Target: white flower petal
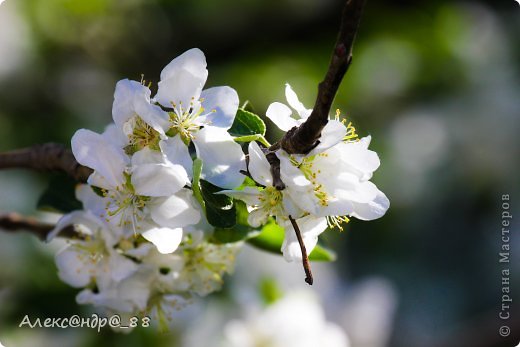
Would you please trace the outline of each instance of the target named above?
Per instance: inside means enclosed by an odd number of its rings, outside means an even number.
[[[308,200],[314,196],[311,194],[302,194],[302,192],[293,190],[288,186],[283,192],[283,204],[284,212],[288,215],[298,218],[306,212],[311,212],[315,209],[316,201],[312,200],[309,206]]]
[[[189,177],[193,177],[193,162],[189,153],[188,147],[184,143],[181,138],[179,134],[174,137],[170,137],[160,142],[160,147],[162,151],[166,156],[169,161],[174,164],[178,164],[184,167]]]
[[[85,286],[89,284],[91,280],[90,268],[83,258],[89,256],[85,254],[80,254],[75,250],[74,246],[67,246],[55,255],[55,260],[58,270],[58,274],[61,280],[71,286],[76,288]]]
[[[96,215],[99,215],[98,211],[103,211],[106,203],[104,199],[93,191],[92,186],[85,184],[80,184],[76,186],[75,193],[76,199],[80,201],[83,205],[84,209],[92,212]]]
[[[359,142],[344,143],[339,145],[342,162],[350,168],[354,169],[361,174],[361,177],[369,176],[380,166],[380,161],[376,152],[367,149],[370,138],[362,138]]]
[[[366,203],[375,199],[379,191],[375,185],[371,181],[360,182],[356,176],[346,172],[344,172],[340,174],[339,173],[337,182],[338,186],[335,190],[334,194],[338,199],[351,201],[353,202]]]
[[[102,136],[110,142],[117,147],[121,147],[121,148],[125,147],[128,143],[128,138],[121,129],[117,127],[114,123],[112,123],[107,126],[102,134]]]
[[[189,108],[191,100],[197,101],[208,76],[208,72],[206,68],[206,60],[203,52],[196,48],[189,50],[172,60],[161,72],[161,80],[158,85],[158,91],[155,99],[161,104],[166,107],[171,107],[174,102],[177,106],[181,105],[185,110]]]
[[[285,151],[281,150],[277,152],[277,155],[280,160],[280,171],[282,180],[286,185],[290,185],[294,188],[301,190],[307,187],[311,187],[311,182],[306,178],[302,171],[295,166],[290,162],[290,158]]]
[[[214,127],[207,127],[197,132],[193,141],[199,158],[203,161],[202,173],[201,177],[206,180],[215,185],[223,188],[232,189],[241,185],[245,177],[240,171],[246,169],[245,157],[240,145],[236,143],[226,130]]]
[[[292,128],[299,125],[296,119],[291,117],[292,113],[291,109],[287,106],[279,102],[275,102],[270,104],[266,112],[266,116],[281,130],[286,132]]]
[[[248,149],[249,157],[249,171],[255,181],[260,184],[266,186],[272,186],[272,176],[270,170],[270,166],[264,154],[256,142],[250,142]]]
[[[385,214],[388,209],[390,204],[389,200],[383,192],[379,191],[376,197],[373,201],[364,204],[358,203],[353,203],[354,207],[354,212],[350,215],[362,220],[373,220],[381,217]]]
[[[250,212],[248,218],[248,223],[251,227],[256,228],[266,223],[269,217],[268,211],[262,208],[258,208]]]
[[[322,131],[321,136],[319,139],[320,143],[307,155],[310,156],[323,152],[337,144],[342,142],[346,134],[347,130],[345,126],[339,121],[333,120],[329,120],[327,124]]]
[[[302,103],[299,100],[296,94],[288,83],[286,85],[285,92],[286,98],[289,105],[295,110],[296,110],[300,117],[301,118],[305,120],[309,116],[312,111],[312,109],[306,109]]]
[[[137,94],[142,94],[145,98],[147,88],[135,81],[131,81],[127,79],[124,79],[117,82],[114,94],[114,100],[112,108],[112,113],[113,119],[116,125],[121,128],[123,124],[136,114],[133,105],[135,105],[133,101]],[[150,91],[148,89],[148,96],[150,95]]]
[[[201,218],[199,208],[197,207],[197,203],[194,199],[191,190],[187,189],[181,189],[178,193],[167,198],[158,198],[155,204],[151,205],[151,216],[154,221],[161,226],[172,228],[183,227],[198,223]]]
[[[317,218],[311,215],[296,220],[302,236],[308,256],[310,254],[316,245],[318,240],[318,235],[322,233],[327,227],[327,220],[323,217]],[[300,247],[296,235],[295,231],[290,221],[285,221],[283,225],[285,232],[285,238],[282,246],[282,250],[284,257],[288,262],[297,261],[302,261],[302,256]]]
[[[244,187],[244,190],[225,190],[215,193],[218,194],[224,194],[231,197],[244,201],[247,205],[252,206],[259,205],[260,201],[259,197],[261,195],[257,187]]]
[[[165,164],[165,159],[164,155],[160,152],[155,150],[150,149],[148,146],[138,151],[133,154],[131,160],[132,167],[135,167],[146,164]]]
[[[120,185],[124,182],[124,177],[123,173],[129,161],[123,150],[114,146],[110,143],[101,135],[86,129],[79,129],[71,139],[72,151],[77,161],[81,164],[97,171],[112,187],[116,187]]]
[[[169,123],[169,117],[167,113],[163,111],[159,106],[151,104],[150,99],[150,92],[149,88],[136,81],[125,79],[120,81],[116,85],[116,89],[114,95],[114,101],[112,109],[112,113],[114,121],[118,128],[122,129],[125,123],[133,117],[138,116],[155,130],[164,135],[164,131],[167,130]]]
[[[92,235],[95,229],[102,227],[101,223],[93,214],[88,211],[78,210],[64,215],[59,220],[52,231],[48,233],[46,240],[49,242],[61,232],[65,228],[69,226],[76,225],[82,225],[82,227],[77,229],[78,232],[87,235]],[[86,189],[90,189],[90,187],[85,185]]]
[[[168,196],[178,192],[183,187],[188,184],[189,179],[185,170],[182,166],[178,165],[152,164],[138,165],[132,172],[131,181],[135,191],[138,195],[155,197]]]
[[[228,130],[233,123],[235,116],[239,106],[239,98],[237,93],[234,89],[227,86],[223,86],[219,87],[215,87],[204,90],[201,94],[202,102],[202,106],[205,108],[203,113],[207,115],[198,118],[204,118],[204,123],[208,125],[217,127]]]
[[[182,228],[153,228],[141,234],[146,239],[151,242],[156,246],[158,251],[162,254],[168,254],[174,252],[178,247],[182,240],[183,233]]]
[[[168,196],[173,194],[190,182],[185,169],[180,165],[175,165],[168,161],[163,153],[145,148],[133,154],[132,161],[132,173],[131,180],[135,190],[138,195],[149,196]]]
[[[138,269],[138,265],[133,261],[119,254],[114,252],[109,257],[108,262],[108,266],[110,270],[110,275],[113,280],[117,282],[121,281],[129,276],[134,273]]]

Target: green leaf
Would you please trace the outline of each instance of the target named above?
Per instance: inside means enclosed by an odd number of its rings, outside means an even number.
[[[240,241],[252,238],[258,236],[260,233],[260,229],[251,227],[247,222],[248,213],[246,205],[243,201],[238,200],[234,200],[234,202],[237,213],[236,225],[231,228],[215,228],[211,242],[219,244],[226,243],[231,243]]]
[[[328,262],[335,261],[337,258],[336,252],[326,247],[318,242],[318,243],[313,250],[309,256],[309,260],[313,261],[317,261]]]
[[[272,253],[281,254],[281,246],[283,242],[284,236],[284,230],[271,218],[266,225],[262,228],[262,232],[256,237],[248,240],[248,244],[249,243],[256,247],[261,249]]]
[[[258,141],[262,143],[265,147],[269,147],[271,146],[269,142],[266,140],[264,136],[259,134],[254,134],[256,135],[251,135],[236,137],[233,139],[237,142],[249,142]]]
[[[247,100],[242,104],[243,105],[239,108],[252,113],[255,113],[255,109],[251,102],[248,100]]]
[[[215,228],[213,235],[213,243],[221,244],[226,243],[232,243],[249,239],[255,237],[260,234],[260,231],[244,225],[237,224],[232,228]]]
[[[265,134],[266,128],[265,124],[261,118],[253,113],[242,109],[238,109],[235,117],[234,122],[228,132],[233,136],[239,137],[253,135],[259,135],[264,136]]]
[[[284,229],[277,224],[274,219],[270,219],[268,223],[262,228],[262,232],[256,237],[247,240],[247,242],[256,247],[265,251],[281,255],[281,248],[284,238]],[[314,261],[334,261],[336,258],[336,254],[332,251],[319,244],[318,243],[309,256],[309,260]]]
[[[201,190],[200,183],[200,178],[202,170],[203,164],[202,159],[198,158],[193,161],[193,176],[192,187],[193,193],[195,197],[203,209],[205,208],[205,205]]]
[[[279,299],[283,297],[283,293],[275,279],[271,278],[263,278],[260,283],[260,295],[263,300],[265,304],[269,305],[274,303]]]
[[[222,190],[222,189],[204,180],[200,180],[200,184],[201,192],[208,222],[215,227],[228,228],[235,226],[236,222],[236,209],[233,202],[233,199],[223,194],[214,194],[216,193]]]
[[[75,210],[82,209],[82,203],[75,198],[75,190],[77,183],[75,180],[64,174],[57,174],[52,176],[47,187],[37,202],[37,208],[41,210],[63,213],[67,213]]]

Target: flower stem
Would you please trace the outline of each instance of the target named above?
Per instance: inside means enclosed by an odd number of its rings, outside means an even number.
[[[263,145],[267,147],[270,147],[271,145],[265,138],[264,136],[259,134],[254,134],[256,135],[248,135],[234,138],[235,141],[238,142],[248,142],[257,141],[261,143]]]
[[[310,264],[308,256],[304,242],[302,237],[301,232],[295,219],[290,216],[289,214],[289,219],[295,231],[300,247],[302,255],[303,267],[306,275],[305,282],[312,286],[313,283],[313,278],[310,266]]]

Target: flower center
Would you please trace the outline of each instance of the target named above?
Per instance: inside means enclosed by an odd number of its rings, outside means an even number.
[[[259,207],[264,210],[270,215],[278,215],[279,210],[283,207],[281,203],[283,199],[282,191],[279,190],[271,186],[267,186],[261,193],[259,199],[261,203]]]
[[[106,215],[107,216],[106,221],[109,222],[112,218],[119,217],[119,221],[117,225],[121,227],[132,226],[134,233],[139,232],[141,228],[139,224],[143,220],[146,213],[145,209],[146,205],[151,199],[150,197],[146,196],[137,195],[130,181],[131,177],[129,174],[125,174],[126,180],[124,185],[110,191],[104,190],[103,195],[107,200],[105,207]]]
[[[172,137],[180,133],[181,138],[186,145],[189,145],[190,141],[194,139],[194,134],[198,131],[201,125],[201,123],[196,119],[203,114],[205,110],[201,104],[202,100],[201,98],[196,104],[193,97],[188,107],[183,107],[182,103],[176,104],[172,102],[173,111],[169,112],[170,120],[170,128],[166,134]],[[213,109],[211,112],[215,112]]]
[[[303,158],[301,162],[298,162],[292,155],[290,158],[291,163],[298,168],[311,183],[313,187],[315,197],[317,198],[320,205],[324,206],[328,206],[328,202],[330,199],[330,197],[324,189],[322,184],[318,182],[317,178],[321,171],[314,168],[314,161],[317,156],[323,157],[327,157],[329,155],[326,153],[321,153],[316,155]]]
[[[344,142],[354,142],[359,141],[358,135],[355,128],[352,123],[353,122],[348,122],[350,123],[346,124],[346,119],[344,119],[340,120],[340,113],[341,113],[339,109],[336,109],[336,114],[334,118],[337,121],[341,121],[342,124],[346,127],[347,131],[345,136],[343,139]]]
[[[93,238],[89,236],[86,238],[85,242],[75,243],[73,246],[79,251],[77,255],[78,259],[83,263],[90,262],[93,264],[97,264],[103,257],[107,252],[105,245],[101,237],[97,237]]]
[[[160,150],[159,144],[160,138],[160,134],[154,129],[144,121],[137,114],[128,120],[123,126],[123,131],[127,136],[129,140],[129,144],[124,148],[125,152],[129,155],[131,155],[144,148],[148,146],[154,150]]]
[[[326,216],[327,223],[330,229],[336,228],[339,229],[341,231],[343,231],[343,227],[342,225],[343,223],[347,223],[351,220],[346,216]]]

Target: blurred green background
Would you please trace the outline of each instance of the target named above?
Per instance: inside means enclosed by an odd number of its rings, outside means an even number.
[[[352,220],[344,232],[328,231],[324,237],[338,253],[337,263],[315,265],[315,291],[321,296],[328,318],[344,327],[354,347],[477,346],[514,346],[520,339],[520,309],[512,310],[511,339],[500,338],[501,273],[498,254],[501,242],[501,195],[510,193],[513,218],[511,246],[511,297],[520,302],[520,238],[517,232],[520,218],[518,175],[520,167],[520,8],[514,0],[487,1],[369,1],[365,10],[352,65],[334,103],[356,125],[359,135],[372,135],[372,148],[379,153],[382,164],[372,180],[389,196],[392,206],[384,218],[371,222]],[[49,141],[67,143],[78,127],[101,131],[110,120],[114,85],[121,78],[158,80],[161,69],[173,58],[191,47],[200,47],[207,56],[209,75],[207,86],[230,85],[238,91],[242,102],[248,100],[261,115],[272,101],[284,101],[284,84],[289,82],[307,107],[312,107],[317,87],[326,70],[339,23],[342,0],[223,0],[219,1],[117,0],[8,0],[0,6],[0,152]],[[52,256],[61,244],[43,244],[28,234],[0,234],[0,341],[9,346],[213,346],[205,338],[216,321],[239,317],[264,276],[274,277],[285,292],[305,286],[300,267],[285,263],[283,259],[247,248],[242,251],[236,276],[228,279],[225,290],[180,314],[169,334],[158,334],[155,329],[140,329],[125,336],[105,329],[99,334],[88,329],[30,329],[17,327],[25,313],[35,317],[62,317],[93,312],[90,307],[78,307],[74,298],[77,291],[58,281]],[[0,213],[11,211],[38,216],[35,205],[50,176],[17,170],[0,172]],[[271,123],[268,138],[274,141],[282,135]]]

